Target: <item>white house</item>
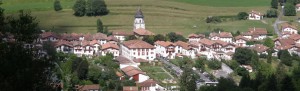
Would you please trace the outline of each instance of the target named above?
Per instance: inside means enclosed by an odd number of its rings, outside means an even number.
[[[220,40],[228,43],[232,43],[233,41],[232,42],[233,38],[233,37],[231,33],[227,32],[220,32],[218,33],[210,33],[209,38],[212,40]]]
[[[54,42],[59,40],[60,38],[61,37],[57,34],[52,32],[43,32],[40,36],[39,42],[40,41],[42,43],[46,41]]]
[[[281,27],[281,31],[284,32],[289,32],[291,34],[298,34],[298,30],[297,30],[296,26],[290,25],[292,24],[284,23],[283,23]]]
[[[155,47],[152,45],[146,42],[139,40],[131,40],[127,41],[124,41],[121,46],[121,51],[122,53],[120,54],[127,58],[131,60],[139,58],[147,60],[154,60],[156,58]]]
[[[175,51],[175,44],[171,42],[167,41],[166,42],[164,41],[157,41],[153,44],[156,44],[154,45],[156,54],[159,56],[165,57],[170,59],[174,59],[176,54]]]
[[[267,51],[269,48],[261,44],[256,44],[252,47],[250,48],[254,50],[259,54],[257,55],[266,54],[267,56],[268,52]]]
[[[138,67],[139,65],[140,64],[136,63],[132,60],[130,60],[122,55],[119,56],[115,58],[117,61],[118,61],[120,69],[124,68],[128,66]]]
[[[249,39],[240,35],[238,36],[236,36],[235,39],[235,44],[239,47],[246,47],[247,40],[248,42],[249,40]]]
[[[136,81],[138,83],[144,82],[145,81],[149,79],[150,77],[146,75],[146,72],[144,72],[137,67],[132,66],[129,66],[125,67],[121,69],[127,76],[132,77],[129,79],[132,79]]]
[[[202,39],[205,38],[205,35],[201,34],[191,34],[187,36],[189,37],[188,38],[189,42],[200,42],[198,41]]]
[[[60,40],[62,41],[57,41],[54,46],[55,47],[57,52],[68,53],[73,53],[73,47],[72,43],[64,40]]]
[[[294,7],[296,7],[296,11],[300,11],[300,4],[298,4]]]
[[[164,91],[164,88],[157,83],[157,82],[152,79],[149,79],[145,81],[137,84],[140,88],[140,90],[138,91]]]
[[[119,40],[121,41],[119,42],[123,42],[127,36],[133,35],[133,32],[117,31],[113,31],[112,34],[113,36]]]
[[[189,57],[193,58],[191,59],[196,58],[196,51],[191,47],[193,46],[185,42],[181,41],[178,41],[173,44],[176,44],[175,51],[177,53],[184,55],[188,57]]]
[[[118,57],[120,55],[119,50],[119,46],[117,44],[107,43],[105,44],[103,44],[101,48],[101,55],[105,56],[108,52],[109,53],[113,54],[114,58]]]
[[[257,28],[253,27],[255,28],[249,28],[247,32],[241,34],[242,36],[249,39],[258,40],[262,40],[266,38],[268,33],[267,34],[267,30],[264,28]]]
[[[263,14],[262,14],[259,12],[253,11],[253,9],[250,13],[249,11],[248,19],[251,20],[262,20],[263,18]]]

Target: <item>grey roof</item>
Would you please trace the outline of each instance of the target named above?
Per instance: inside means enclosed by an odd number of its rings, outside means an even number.
[[[136,13],[135,18],[144,18],[143,14],[140,8],[139,7]]]

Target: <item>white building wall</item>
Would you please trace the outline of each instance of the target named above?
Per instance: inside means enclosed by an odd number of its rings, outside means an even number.
[[[149,79],[150,77],[146,75],[140,74],[139,75],[139,79],[138,83],[144,82],[145,81]]]
[[[134,23],[134,29],[138,29],[141,28],[145,29],[145,23],[143,19],[144,18],[135,18]]]

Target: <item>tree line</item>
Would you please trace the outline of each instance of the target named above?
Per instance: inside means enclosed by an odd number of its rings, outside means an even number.
[[[74,5],[73,7],[74,15],[77,16],[81,17],[86,15],[87,16],[100,16],[107,15],[109,12],[109,10],[108,10],[104,0],[77,0]]]

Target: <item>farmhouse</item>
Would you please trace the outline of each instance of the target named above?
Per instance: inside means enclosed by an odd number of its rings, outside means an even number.
[[[240,35],[239,35],[235,37],[235,45],[238,47],[246,47],[247,40],[248,42],[249,40],[249,39]]]
[[[298,4],[294,7],[296,7],[296,11],[300,11],[300,4]]]
[[[176,44],[175,50],[177,53],[187,56],[192,58],[192,59],[196,57],[196,55],[195,51],[190,44],[187,43],[182,41],[178,41],[174,43]]]
[[[174,43],[167,41],[156,41],[154,44],[156,54],[159,56],[164,57],[171,59],[174,59],[175,57],[176,52],[175,49],[176,45]]]
[[[267,30],[264,28],[257,28],[253,27],[255,28],[249,28],[247,32],[243,33],[242,32],[242,36],[249,39],[258,40],[262,40],[266,38],[267,36]]]
[[[125,67],[121,69],[127,76],[132,77],[132,79],[139,83],[142,82],[143,82],[149,79],[149,75],[148,77],[145,72],[141,71],[139,68],[131,66],[126,66],[128,67]]]
[[[251,20],[262,20],[263,18],[263,14],[262,14],[259,12],[251,10],[253,11],[249,12],[248,19]]]
[[[283,23],[281,27],[281,31],[284,32],[286,32],[292,34],[298,34],[298,30],[297,30],[296,26],[290,25],[292,24],[284,23]]]
[[[212,40],[220,40],[228,43],[232,43],[233,37],[231,33],[227,32],[221,32],[217,33],[210,33],[209,38]]]
[[[139,40],[130,40],[128,41],[124,41],[121,45],[121,49],[122,53],[121,54],[125,57],[131,60],[139,58],[147,60],[154,60],[156,58],[155,53],[156,55],[155,51],[155,47],[152,45],[146,42]]]
[[[119,42],[123,42],[125,39],[125,37],[132,35],[133,35],[133,32],[117,31],[113,31],[112,34],[113,36],[119,40],[121,41]]]
[[[105,56],[108,52],[109,53],[113,54],[114,58],[115,58],[119,56],[119,46],[117,44],[107,43],[105,44],[103,44],[101,50],[101,55]]]
[[[198,42],[202,39],[205,38],[205,35],[201,34],[191,34],[187,36],[189,37],[188,38],[189,42]]]

